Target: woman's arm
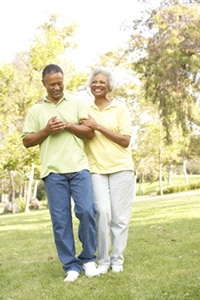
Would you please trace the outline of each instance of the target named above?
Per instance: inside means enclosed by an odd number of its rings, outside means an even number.
[[[129,146],[130,142],[130,136],[128,135],[124,135],[119,133],[115,133],[115,132],[99,124],[95,121],[95,119],[90,116],[88,117],[90,118],[82,118],[81,120],[81,124],[82,124],[100,132],[101,133],[109,139],[123,147],[126,148]]]

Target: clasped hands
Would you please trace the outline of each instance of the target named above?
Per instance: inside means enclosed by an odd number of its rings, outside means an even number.
[[[50,119],[49,120],[47,124],[47,128],[49,132],[49,133],[54,134],[52,133],[57,133],[63,131],[66,127],[66,122],[61,120],[56,117],[58,116],[54,116]]]
[[[97,123],[94,118],[93,118],[89,115],[88,114],[88,118],[82,118],[80,119],[80,123],[81,125],[85,125],[85,126],[89,127],[94,130],[97,129],[98,124]]]
[[[68,122],[60,120],[57,116],[53,116],[48,122],[46,127],[50,135],[51,134],[52,134],[60,132],[67,128],[67,126]],[[82,125],[86,126],[94,130],[97,129],[98,124],[97,123],[94,118],[93,118],[89,115],[88,114],[88,118],[81,118],[79,124]]]

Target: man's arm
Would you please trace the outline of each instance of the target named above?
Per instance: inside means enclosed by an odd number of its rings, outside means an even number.
[[[87,126],[79,124],[78,125],[70,122],[65,122],[65,126],[66,130],[73,134],[82,139],[92,139],[94,135],[94,130],[91,128]]]
[[[65,122],[58,120],[56,116],[53,116],[48,122],[46,126],[46,127],[35,133],[31,133],[25,136],[22,141],[23,141],[24,146],[27,148],[32,147],[38,145],[44,141],[50,134],[54,134],[64,130],[65,128]]]
[[[94,136],[94,131],[93,129],[89,127],[84,125],[85,124],[77,124],[66,121],[65,124],[65,126],[66,130],[73,134],[79,138],[84,139],[92,139]],[[40,99],[35,103],[40,104],[44,102],[42,101],[44,100]],[[41,141],[42,142],[44,139]]]
[[[49,135],[58,133],[66,129],[68,131],[73,134],[82,139],[89,139],[93,138],[94,134],[94,130],[91,128],[87,126],[83,125],[79,125],[69,122],[65,122],[61,120],[57,119],[56,115],[48,121],[46,127],[35,133],[31,133],[25,136],[22,141],[23,141],[24,146],[27,148],[35,146],[41,144]]]
[[[113,131],[97,123],[95,119],[90,116],[87,118],[82,118],[81,120],[81,124],[82,124],[100,132],[101,133],[106,137],[119,145],[125,148],[126,148],[129,146],[130,142],[130,137],[131,136],[118,133],[116,133]]]

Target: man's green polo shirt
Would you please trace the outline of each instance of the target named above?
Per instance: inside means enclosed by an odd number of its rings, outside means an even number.
[[[59,133],[50,135],[40,144],[41,172],[41,178],[45,177],[50,173],[66,173],[77,172],[84,169],[89,169],[88,161],[84,149],[84,144],[83,140],[77,137],[66,130]],[[80,119],[88,116],[88,110],[84,102],[69,94],[65,94],[63,98],[56,104],[55,104],[44,98],[43,103],[34,105],[30,110],[25,120],[22,137],[28,134],[37,132],[45,127],[51,117],[56,116],[62,120],[78,124]]]

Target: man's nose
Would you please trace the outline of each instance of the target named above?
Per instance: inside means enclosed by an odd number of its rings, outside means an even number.
[[[59,85],[55,85],[54,88],[55,89],[57,90],[61,88],[60,87]]]

